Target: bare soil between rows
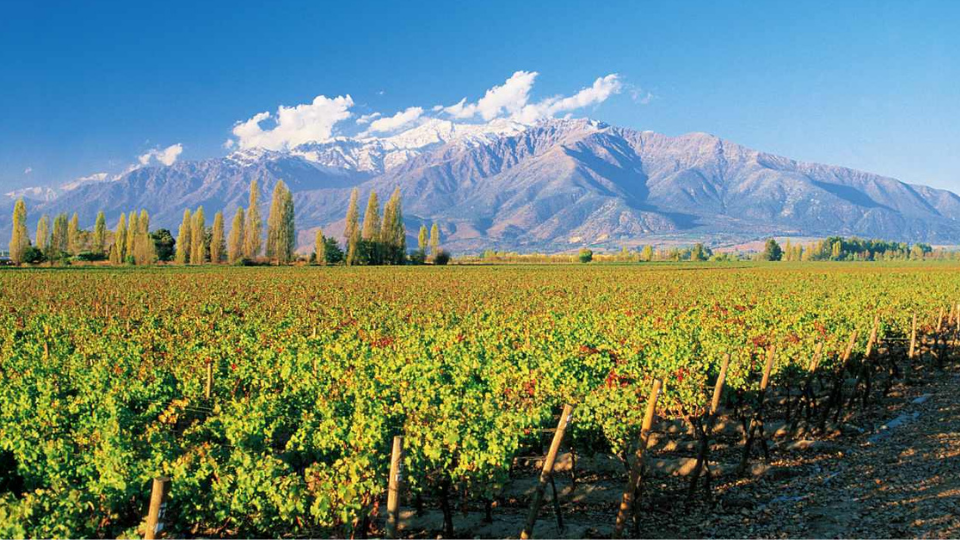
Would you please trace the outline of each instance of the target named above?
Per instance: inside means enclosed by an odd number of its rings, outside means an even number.
[[[649,457],[651,474],[644,484],[640,508],[640,538],[960,538],[960,365],[951,362],[942,372],[928,364],[914,373],[910,384],[899,381],[888,396],[875,401],[865,410],[856,410],[828,436],[802,441],[779,439],[772,441],[769,461],[755,455],[750,475],[739,479],[727,465],[739,458],[740,447],[718,441],[711,455],[722,474],[713,481],[712,496],[706,497],[702,491],[690,501],[686,496],[691,453],[669,443]],[[611,538],[626,473],[618,460],[576,455],[576,466],[568,453],[558,458],[555,479],[563,525],[559,528],[550,487],[534,532],[536,538]],[[536,483],[538,463],[532,463],[506,487],[492,508],[492,522],[486,522],[484,509],[476,504],[453,501],[455,536],[467,538],[518,538],[527,514],[530,497]],[[401,510],[401,536],[438,539],[443,533],[443,515],[432,500],[419,515],[408,505]],[[668,454],[674,459],[657,459]]]

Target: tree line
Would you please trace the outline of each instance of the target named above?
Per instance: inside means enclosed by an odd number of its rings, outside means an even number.
[[[10,259],[13,264],[65,263],[71,261],[108,261],[112,264],[144,265],[171,261],[177,264],[289,264],[300,260],[296,252],[295,208],[292,194],[283,181],[278,181],[274,188],[264,236],[260,211],[258,183],[251,181],[248,208],[237,207],[227,237],[223,212],[217,211],[209,228],[203,206],[185,210],[176,237],[167,229],[150,230],[150,217],[145,209],[120,215],[115,230],[108,230],[103,210],[98,212],[92,232],[80,229],[77,212],[68,219],[66,212],[55,216],[52,223],[47,215],[40,217],[33,241],[27,229],[27,209],[23,198],[16,201],[13,214],[13,229],[9,247]],[[347,210],[343,249],[335,238],[326,236],[317,228],[313,253],[303,259],[321,265],[360,265],[446,263],[451,257],[440,246],[440,229],[434,224],[429,234],[425,226],[421,226],[416,250],[408,254],[400,191],[396,189],[381,210],[377,193],[371,191],[361,227],[358,203],[359,191],[354,188]]]

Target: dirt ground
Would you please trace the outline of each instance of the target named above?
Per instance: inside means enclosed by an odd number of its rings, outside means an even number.
[[[726,445],[719,440],[711,456],[725,473],[714,480],[713,495],[708,501],[702,494],[687,502],[685,491],[688,481],[682,474],[692,452],[684,452],[684,447],[665,447],[649,456],[653,474],[646,482],[641,502],[640,536],[647,538],[699,538],[703,537],[760,538],[796,537],[811,538],[960,538],[960,369],[954,363],[941,373],[927,366],[911,385],[898,384],[888,397],[848,419],[830,437],[806,441],[776,440],[768,463],[756,458],[752,474],[742,480],[729,472],[740,453],[733,437]],[[569,453],[558,458],[556,481],[564,528],[559,528],[549,487],[533,536],[540,538],[610,538],[624,481],[623,465],[612,459],[578,457],[574,473]],[[537,463],[532,463],[527,474],[520,474],[504,491],[495,504],[492,523],[484,522],[482,508],[453,503],[456,537],[483,538],[517,537],[522,528],[536,480]],[[403,536],[437,539],[442,532],[442,514],[430,503],[419,517],[408,506],[401,514]]]

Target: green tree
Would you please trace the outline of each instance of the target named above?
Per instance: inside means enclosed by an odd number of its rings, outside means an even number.
[[[261,249],[261,236],[262,222],[259,207],[259,190],[257,180],[252,180],[250,186],[250,191],[248,205],[247,214],[244,224],[244,244],[243,255],[245,258],[253,260],[259,256]]]
[[[405,230],[402,218],[401,200],[399,188],[396,188],[385,206],[380,234],[383,256],[383,262],[390,264],[403,264],[406,255]]]
[[[204,262],[207,247],[205,217],[203,207],[199,206],[193,215],[193,221],[191,229],[190,263],[193,264],[203,264]]]
[[[67,238],[68,244],[67,251],[72,255],[76,255],[81,251],[80,234],[78,215],[75,211],[72,216],[68,224]]]
[[[38,223],[36,233],[35,246],[43,252],[47,252],[46,251],[50,242],[49,219],[45,213],[41,217]]]
[[[190,261],[192,231],[193,225],[191,211],[186,208],[178,231],[176,242],[176,251],[175,262],[178,264],[186,264]]]
[[[19,265],[23,262],[25,253],[30,246],[29,234],[27,228],[27,210],[23,198],[19,198],[15,204],[13,214],[13,226],[9,248],[10,259],[13,263]]]
[[[126,241],[124,253],[124,263],[135,261],[136,253],[135,249],[138,236],[140,232],[139,223],[138,224],[139,218],[137,211],[132,211],[128,213],[128,218]]]
[[[149,214],[143,208],[137,221],[137,227],[134,254],[135,263],[138,265],[148,265],[153,263],[157,257],[156,250],[154,242],[149,233]]]
[[[47,258],[52,261],[57,261],[62,260],[67,251],[68,243],[68,219],[66,213],[61,213],[54,218],[53,231],[51,236],[50,253]]]
[[[429,243],[430,247],[430,255],[434,257],[437,255],[440,249],[440,234],[438,226],[435,222],[431,228]]]
[[[159,261],[169,261],[174,258],[176,242],[172,234],[168,229],[161,228],[149,234],[153,243],[156,256]]]
[[[428,246],[428,230],[425,225],[421,225],[418,235],[418,248],[421,252],[426,253]]]
[[[278,181],[274,188],[268,221],[266,254],[268,258],[277,264],[287,264],[292,261],[295,245],[294,210],[292,194],[283,181]]]
[[[121,264],[124,260],[126,255],[125,251],[127,235],[127,231],[126,218],[125,214],[121,213],[116,230],[114,241],[114,251],[116,251],[116,261],[114,261],[113,253],[111,253],[111,261],[115,264]]]
[[[244,212],[242,207],[238,207],[233,220],[229,236],[227,256],[229,264],[234,264],[243,257],[244,221]]]
[[[364,216],[361,235],[365,262],[371,264],[381,264],[385,255],[388,242],[386,238],[381,238],[381,230],[382,226],[381,221],[379,200],[376,191],[371,191]]]
[[[320,228],[318,228],[315,234],[315,261],[317,265],[326,265],[326,240]]]
[[[578,260],[582,263],[587,263],[591,262],[593,258],[593,254],[592,250],[585,248],[581,248],[578,253]]]
[[[691,261],[705,261],[709,259],[710,254],[707,250],[702,243],[696,243],[691,250]]]
[[[346,265],[350,266],[360,263],[360,250],[359,245],[361,238],[361,232],[359,228],[358,189],[354,188],[351,193],[346,216],[344,234],[347,245]]]
[[[764,250],[761,256],[761,260],[770,261],[780,261],[782,257],[782,249],[775,239],[771,238],[766,241]]]
[[[647,262],[653,261],[654,255],[652,246],[646,244],[641,252],[641,260]]]
[[[98,254],[104,254],[106,249],[106,221],[103,211],[99,211],[96,218],[95,222],[93,238],[93,251]]]
[[[210,263],[217,264],[221,263],[225,249],[224,232],[224,227],[222,211],[218,211],[215,215],[211,234],[210,253]]]

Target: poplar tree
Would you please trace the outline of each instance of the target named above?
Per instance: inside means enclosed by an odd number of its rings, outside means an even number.
[[[438,226],[435,222],[431,228],[429,244],[430,244],[430,248],[431,256],[435,257],[438,253],[440,248],[440,234]]]
[[[381,263],[386,251],[383,244],[385,239],[381,238],[381,224],[380,207],[378,197],[375,191],[371,191],[364,216],[361,237],[364,242],[366,259],[369,264],[379,264]]]
[[[212,231],[212,234],[210,248],[210,261],[214,264],[219,264],[222,260],[224,250],[224,227],[222,211],[218,211],[215,215]]]
[[[259,194],[257,180],[252,180],[250,186],[249,202],[244,227],[244,248],[243,252],[244,256],[249,259],[255,259],[259,254],[261,250],[261,236],[262,222],[259,209]]]
[[[315,235],[315,258],[316,264],[322,266],[326,264],[326,240],[320,228],[318,228]]]
[[[121,213],[115,234],[114,245],[116,253],[116,260],[115,264],[120,264],[124,261],[125,255],[125,250],[127,234],[126,218],[125,214]]]
[[[205,256],[206,245],[205,230],[205,217],[203,207],[199,206],[193,216],[193,223],[191,237],[191,243],[190,260],[191,264],[203,264]]]
[[[405,231],[402,219],[402,212],[399,187],[393,193],[385,206],[380,236],[384,254],[383,261],[392,264],[402,264],[404,261],[406,248]]]
[[[46,252],[47,249],[50,242],[49,221],[49,217],[45,214],[40,217],[37,227],[35,245],[41,252]]]
[[[355,187],[352,191],[348,206],[344,233],[347,244],[347,251],[346,264],[349,266],[359,263],[359,257],[358,246],[360,238],[358,200],[358,191]]]
[[[178,235],[175,244],[176,249],[175,260],[176,264],[187,264],[190,260],[192,228],[193,227],[190,209],[185,209],[182,220],[178,231]]]
[[[103,211],[99,211],[96,218],[93,239],[93,252],[100,254],[105,254],[106,238],[106,225],[105,216]]]
[[[122,257],[121,250],[122,252],[121,243],[115,241],[112,246],[110,252],[109,259],[110,263],[114,265],[118,265],[122,263]]]
[[[293,196],[283,181],[278,181],[273,192],[270,211],[268,219],[268,224],[266,253],[268,258],[279,264],[286,264],[292,261],[295,241]]]
[[[65,212],[57,215],[54,221],[50,247],[51,255],[48,259],[52,260],[60,260],[67,249],[68,241],[68,220]]]
[[[68,246],[67,251],[72,255],[78,254],[80,250],[80,236],[78,214],[75,212],[69,222],[67,232],[67,238]]]
[[[126,241],[124,253],[124,258],[123,262],[127,262],[131,260],[131,258],[135,258],[136,241],[140,231],[139,226],[139,219],[137,211],[132,211],[128,213],[128,219]]]
[[[23,262],[23,257],[28,247],[30,246],[29,235],[26,224],[27,220],[27,210],[23,198],[19,198],[15,204],[13,214],[13,228],[9,245],[9,252],[11,260],[14,264],[19,265]]]
[[[145,265],[152,264],[156,258],[156,248],[149,232],[149,213],[144,209],[142,209],[138,221],[138,231],[135,246],[135,251],[134,256],[136,264],[141,265]]]
[[[419,251],[425,255],[427,251],[428,247],[428,230],[425,225],[421,225],[418,236],[418,247]]]
[[[653,253],[653,249],[651,245],[646,245],[641,252],[641,260],[647,262],[652,262],[654,254]]]
[[[243,257],[244,224],[244,212],[242,207],[238,207],[233,220],[229,237],[227,254],[229,263],[234,264]]]

